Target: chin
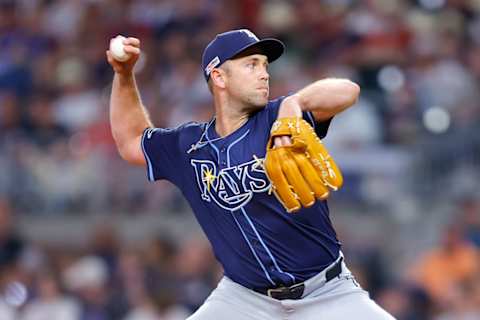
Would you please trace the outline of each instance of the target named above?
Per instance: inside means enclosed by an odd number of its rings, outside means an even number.
[[[257,110],[262,108],[266,106],[269,100],[267,95],[261,95],[263,96],[257,95],[256,96],[252,96],[246,100],[247,104],[250,105],[252,109]]]
[[[264,99],[266,100],[259,100],[254,103],[252,103],[252,108],[255,109],[260,109],[264,108],[267,104],[268,103],[268,99]]]
[[[268,102],[268,96],[260,96],[262,97],[258,97],[253,104],[256,106],[261,107],[265,107]]]

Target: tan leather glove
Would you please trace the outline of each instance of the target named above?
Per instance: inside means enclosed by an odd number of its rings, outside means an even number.
[[[329,195],[329,190],[337,190],[343,185],[343,177],[338,167],[313,129],[306,121],[301,118],[278,118],[272,126],[264,163],[265,171],[272,185],[273,192],[289,213],[298,210],[302,207],[311,207],[317,199],[326,199]],[[292,144],[288,146],[275,147],[273,143],[274,137],[287,136],[291,138]]]

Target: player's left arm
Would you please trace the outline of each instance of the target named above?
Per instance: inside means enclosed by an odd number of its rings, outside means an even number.
[[[327,120],[351,106],[355,104],[360,93],[360,87],[355,83],[347,79],[327,78],[312,83],[300,90],[295,94],[284,99],[279,109],[278,118],[296,116],[301,116],[301,111],[311,111],[316,121],[322,121]]]
[[[288,212],[292,212],[304,207],[310,207],[318,200],[324,200],[328,197],[331,190],[337,190],[343,185],[343,177],[338,167],[328,151],[323,145],[312,126],[302,119],[304,112],[312,112],[316,122],[327,122],[335,115],[353,105],[357,100],[360,90],[358,85],[346,79],[323,79],[311,84],[283,100],[279,108],[277,119],[272,126],[264,163],[265,171],[272,185],[272,190]]]

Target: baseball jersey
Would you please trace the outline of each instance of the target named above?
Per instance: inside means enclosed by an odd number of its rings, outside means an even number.
[[[317,201],[311,208],[304,208],[293,214],[288,212],[270,191],[270,183],[265,174],[263,164],[271,126],[277,117],[280,104],[284,97],[271,101],[262,109],[252,114],[244,125],[226,137],[219,137],[215,130],[215,117],[208,123],[190,122],[173,129],[149,128],[145,130],[141,142],[147,165],[147,176],[150,181],[165,179],[171,182],[179,188],[189,203],[201,227],[211,243],[215,256],[223,266],[225,275],[234,281],[250,289],[259,289],[293,285],[306,280],[321,271],[339,256],[340,245],[329,217],[329,210],[326,201]],[[304,112],[304,118],[314,126],[319,137],[325,137],[330,121],[315,122],[310,112]]]

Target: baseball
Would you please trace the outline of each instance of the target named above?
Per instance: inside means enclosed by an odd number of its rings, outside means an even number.
[[[124,50],[123,39],[124,41],[125,37],[119,35],[113,39],[110,44],[110,51],[115,60],[120,61],[122,62],[127,60],[130,58],[130,54],[126,53]]]

